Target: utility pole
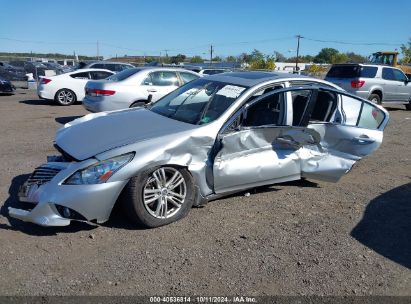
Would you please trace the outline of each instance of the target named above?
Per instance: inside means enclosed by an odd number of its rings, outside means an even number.
[[[97,60],[99,60],[99,41],[97,41]]]
[[[296,36],[297,40],[297,46],[296,61],[296,67],[295,69],[297,73],[299,70],[298,66],[299,54],[300,39],[305,37],[302,37],[304,36],[298,35]]]
[[[210,51],[210,67],[212,65],[213,51],[213,47],[211,44]]]

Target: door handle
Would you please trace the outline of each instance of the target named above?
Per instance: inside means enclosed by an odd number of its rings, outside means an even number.
[[[361,135],[357,137],[354,137],[353,140],[354,141],[358,144],[364,145],[369,144],[371,144],[375,142],[375,139],[368,137],[370,136],[365,135]]]
[[[157,90],[155,89],[147,89],[148,92],[157,92]]]

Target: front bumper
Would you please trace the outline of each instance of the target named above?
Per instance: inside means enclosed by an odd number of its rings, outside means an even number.
[[[111,213],[111,211],[118,197],[128,180],[122,181],[109,182],[101,184],[87,185],[67,185],[61,184],[65,179],[76,171],[79,163],[61,163],[65,167],[48,182],[39,186],[34,186],[26,191],[19,191],[19,197],[21,201],[30,202],[37,205],[31,210],[18,209],[9,207],[9,215],[14,218],[44,226],[64,226],[69,225],[72,220],[83,221],[95,221],[99,223],[107,221]],[[63,215],[62,209],[69,209],[71,215]],[[56,163],[49,163],[45,165],[51,164],[56,165]],[[27,187],[26,182],[23,187]]]

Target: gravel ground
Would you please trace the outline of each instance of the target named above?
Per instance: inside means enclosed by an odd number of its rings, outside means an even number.
[[[47,154],[56,154],[52,144],[56,128],[78,116],[87,114],[81,105],[62,107],[38,99],[34,91],[20,90],[13,96],[0,96],[0,163],[5,167],[0,172],[0,295],[240,295],[411,295],[411,114],[400,107],[390,108],[391,120],[386,130],[383,145],[376,153],[360,162],[352,172],[336,184],[301,181],[250,190],[251,196],[240,194],[212,202],[203,208],[194,208],[185,219],[171,225],[151,230],[136,229],[124,217],[121,210],[115,210],[109,222],[99,227],[83,224],[76,224],[61,228],[44,228],[8,218],[6,207],[19,205],[15,197],[18,187],[35,167],[44,162]]]

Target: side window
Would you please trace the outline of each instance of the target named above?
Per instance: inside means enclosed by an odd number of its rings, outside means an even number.
[[[366,78],[374,78],[376,75],[378,68],[376,67],[370,67],[364,66],[366,67],[362,67],[361,72],[361,77]]]
[[[317,96],[313,110],[309,122],[329,122],[333,116],[336,109],[338,100],[336,94],[332,92],[327,91],[319,90]]]
[[[184,84],[189,82],[198,78],[199,77],[195,75],[190,73],[180,72],[179,72]]]
[[[97,80],[104,79],[112,75],[112,74],[107,72],[101,71],[93,71],[95,72],[90,72],[91,75],[91,79]]]
[[[159,72],[155,72],[151,73],[152,84],[156,86],[178,86],[179,82],[177,76],[175,72],[167,71],[163,71]]]
[[[105,64],[105,69],[111,70],[111,71],[115,72],[119,72],[120,70],[118,69],[119,65],[113,64]]]
[[[284,124],[285,94],[283,93],[276,93],[263,98],[248,108],[246,117],[243,122],[243,126],[249,127],[264,126],[279,126]]]
[[[345,117],[345,121],[344,125],[353,126],[370,129],[378,129],[382,122],[384,121],[385,115],[382,110],[375,106],[366,102],[353,98],[348,96],[342,95],[342,107],[343,113]]]
[[[89,79],[89,73],[87,72],[80,72],[82,73],[78,73],[70,75],[70,77],[77,79]]]
[[[106,69],[106,65],[104,64],[96,63],[98,64],[95,64],[91,66],[92,68],[101,69]]]
[[[312,91],[310,90],[299,90],[297,91],[292,91],[291,94],[293,109],[293,120],[292,125],[295,126],[300,126],[304,124],[303,120],[305,112],[307,111],[310,98]]]
[[[395,76],[393,72],[393,69],[389,68],[383,68],[382,73],[382,78],[386,80],[396,80]]]
[[[403,82],[405,82],[407,79],[404,73],[396,69],[393,69],[393,73],[395,78],[395,80]]]
[[[153,85],[152,78],[151,79],[151,74],[148,74],[146,78],[143,80],[142,85]]]

